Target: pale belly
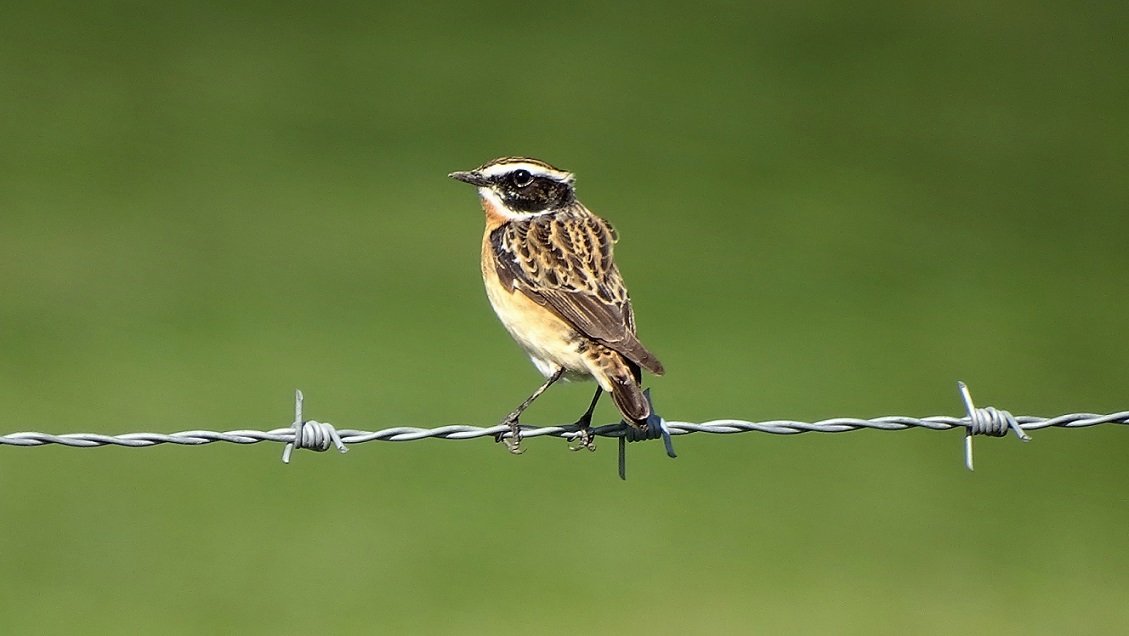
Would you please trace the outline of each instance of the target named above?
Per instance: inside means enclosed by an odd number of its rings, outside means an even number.
[[[547,378],[563,367],[565,371],[564,379],[573,381],[593,379],[590,361],[583,351],[585,340],[569,325],[546,309],[538,305],[520,292],[507,292],[495,281],[486,280],[487,294],[495,312],[506,329],[528,355],[538,370]]]

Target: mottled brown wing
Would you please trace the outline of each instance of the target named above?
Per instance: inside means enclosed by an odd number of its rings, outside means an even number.
[[[518,291],[551,310],[586,336],[606,345],[641,367],[660,376],[664,371],[662,364],[635,336],[634,318],[627,291],[613,257],[614,228],[585,210],[569,210],[505,224],[491,233],[491,245],[497,256],[497,270],[501,284]]]

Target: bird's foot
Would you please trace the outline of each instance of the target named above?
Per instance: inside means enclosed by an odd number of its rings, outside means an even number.
[[[591,427],[585,422],[577,422],[582,426],[576,432],[571,434],[567,439],[571,442],[577,442],[576,446],[569,446],[570,451],[577,451],[585,449],[593,453],[596,449],[595,440]]]
[[[525,451],[519,447],[522,439],[521,427],[519,423],[517,414],[511,413],[499,423],[509,427],[509,437],[506,437],[506,431],[499,432],[495,436],[495,441],[504,443],[511,454],[521,454]]]

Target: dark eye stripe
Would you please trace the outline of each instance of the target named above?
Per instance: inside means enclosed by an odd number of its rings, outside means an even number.
[[[493,178],[494,190],[510,209],[521,212],[540,212],[564,207],[572,203],[574,196],[571,184],[545,176],[535,175],[523,169],[519,169]]]

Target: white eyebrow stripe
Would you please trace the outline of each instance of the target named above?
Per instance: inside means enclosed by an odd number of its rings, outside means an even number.
[[[542,165],[525,162],[509,162],[489,166],[481,171],[482,175],[489,178],[509,173],[521,169],[528,171],[531,175],[545,177],[561,182],[570,183],[574,182],[574,177],[572,173],[565,171],[547,168]]]

